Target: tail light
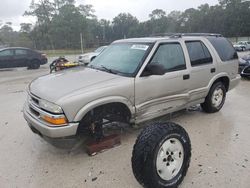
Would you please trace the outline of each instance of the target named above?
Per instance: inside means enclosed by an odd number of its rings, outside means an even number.
[[[43,58],[47,58],[47,55],[44,53],[42,53],[41,56]]]

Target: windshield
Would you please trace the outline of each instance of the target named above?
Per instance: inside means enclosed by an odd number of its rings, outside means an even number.
[[[97,53],[101,53],[106,47],[107,46],[103,46],[98,48],[94,51]]]
[[[236,44],[243,45],[245,44],[245,42],[241,42],[243,41],[239,42]]]
[[[119,44],[114,44],[109,46],[106,50],[94,59],[94,60],[87,66],[91,68],[95,68],[112,73],[117,74],[128,76],[133,76],[149,50],[150,44],[138,43],[117,43]]]

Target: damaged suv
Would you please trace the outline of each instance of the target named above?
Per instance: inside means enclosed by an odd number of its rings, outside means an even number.
[[[146,38],[140,38],[119,40],[114,42],[101,54],[86,67],[67,70],[40,77],[31,82],[28,89],[28,96],[24,108],[24,116],[30,127],[34,132],[44,137],[57,138],[65,138],[83,134],[102,137],[102,129],[107,123],[114,122],[123,122],[131,124],[138,124],[169,113],[183,109],[193,105],[201,104],[202,109],[208,113],[213,113],[219,111],[223,105],[228,91],[236,86],[239,81],[238,68],[238,57],[236,52],[231,43],[225,38],[218,34],[175,34],[170,36]]]

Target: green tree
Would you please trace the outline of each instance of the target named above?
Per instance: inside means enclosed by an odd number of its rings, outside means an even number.
[[[114,18],[112,23],[113,25],[114,39],[124,38],[133,37],[137,34],[135,32],[138,27],[139,23],[139,22],[137,18],[128,13],[120,13],[119,15]]]

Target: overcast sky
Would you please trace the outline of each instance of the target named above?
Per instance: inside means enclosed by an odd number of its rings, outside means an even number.
[[[188,8],[196,8],[200,5],[205,3],[209,3],[210,5],[214,5],[218,3],[218,0],[76,0],[79,5],[79,3],[88,4],[92,4],[96,12],[98,19],[104,18],[110,20],[122,12],[128,12],[137,17],[140,21],[144,21],[148,19],[148,15],[152,12],[151,11],[157,8],[165,10],[168,13],[174,10],[180,10],[182,11]],[[1,0],[0,11],[0,20],[3,22],[12,22],[15,30],[19,30],[19,24],[23,22],[27,22],[34,23],[34,19],[25,17],[22,16],[25,10],[28,10],[31,0]]]

